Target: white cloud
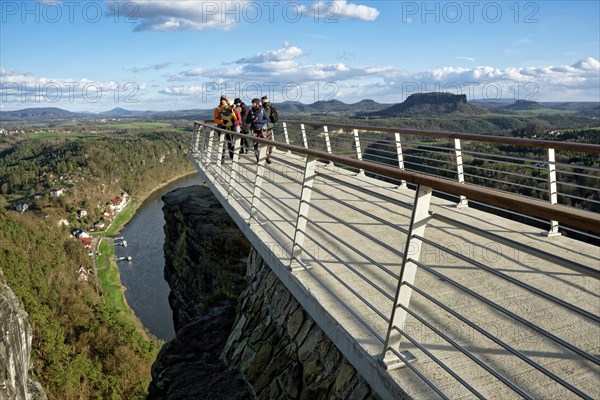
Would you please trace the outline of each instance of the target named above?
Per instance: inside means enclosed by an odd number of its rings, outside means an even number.
[[[215,68],[192,66],[175,74],[166,75],[146,87],[143,82],[124,91],[124,82],[97,82],[84,78],[73,79],[41,77],[0,67],[0,94],[3,108],[49,107],[54,106],[72,109],[77,105],[80,109],[103,110],[117,107],[132,108],[136,105],[124,103],[125,95],[133,93],[143,109],[186,108],[210,108],[221,94],[248,100],[266,93],[276,102],[292,100],[308,103],[335,98],[348,102],[369,98],[382,102],[394,103],[403,101],[408,95],[417,92],[443,91],[466,95],[470,99],[497,97],[545,101],[597,101],[600,97],[600,62],[591,56],[568,65],[542,65],[522,67],[497,67],[486,65],[470,67],[448,65],[423,71],[410,71],[394,66],[357,65],[353,62],[321,63],[308,61],[306,50],[288,44],[282,48],[247,56]],[[93,99],[96,91],[102,90],[102,101],[91,104],[81,90],[88,85],[87,97]],[[62,89],[62,103],[52,103],[57,86]],[[44,92],[44,87],[48,98],[36,103],[35,93]],[[69,101],[69,86],[74,88],[75,101]],[[115,90],[118,86],[120,96],[115,100]]]
[[[317,14],[321,19],[333,21],[338,19],[340,17],[344,17],[363,20],[366,21],[375,21],[381,13],[376,8],[350,3],[346,0],[333,0],[331,1],[318,1],[312,6],[313,10],[317,10],[319,14]]]
[[[348,101],[356,101],[366,97],[381,101],[400,102],[413,92],[448,91],[459,94],[467,94],[468,98],[489,98],[491,92],[505,98],[525,99],[545,101],[563,100],[597,100],[599,96],[600,62],[591,57],[569,65],[497,68],[493,66],[464,67],[460,66],[444,66],[424,71],[409,71],[393,66],[357,66],[346,63],[318,63],[300,62],[300,57],[307,53],[304,49],[288,47],[241,58],[231,65],[215,69],[200,69],[198,74],[192,69],[179,73],[174,80],[186,80],[198,86],[202,83],[217,82],[221,91],[235,91],[238,97],[244,98],[244,87],[258,87],[274,91],[272,95],[275,101],[290,100],[285,97],[282,89],[291,85],[297,85],[307,97],[299,100],[309,102],[331,98],[330,93],[325,94],[322,88],[327,84],[337,87],[336,97]],[[173,86],[169,94],[197,95],[187,87]],[[565,98],[566,93],[578,97]],[[322,96],[315,100],[314,95]]]
[[[380,15],[378,10],[368,6],[350,3],[346,0],[335,0],[315,3],[311,11],[304,5],[294,3],[290,6],[284,2],[265,2],[246,0],[156,0],[106,0],[110,16],[127,16],[128,21],[137,22],[133,31],[160,31],[167,32],[195,30],[199,31],[215,29],[220,30],[229,30],[241,23],[251,23],[255,24],[277,22],[296,22],[303,17],[308,18],[318,18],[322,21],[328,20],[332,22],[341,18],[349,18],[367,21],[373,21]]]
[[[253,56],[240,59],[234,62],[237,64],[256,64],[268,62],[288,61],[298,57],[303,56],[307,54],[304,50],[294,46],[290,46],[287,42],[285,46],[286,47],[279,49],[265,52],[257,54]]]
[[[2,106],[13,109],[32,107],[63,107],[70,110],[87,111],[95,110],[97,111],[110,109],[116,107],[124,107],[135,106],[143,101],[143,95],[147,92],[148,86],[145,82],[117,81],[103,81],[84,78],[61,78],[36,76],[29,73],[0,68],[0,98]]]

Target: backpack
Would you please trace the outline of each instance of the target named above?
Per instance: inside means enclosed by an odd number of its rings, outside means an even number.
[[[272,123],[277,123],[279,118],[277,109],[272,105],[268,108],[270,108],[269,115],[269,121]]]
[[[223,126],[228,127],[230,127],[234,125],[234,118],[232,109],[229,106],[221,111],[221,118],[223,121]]]

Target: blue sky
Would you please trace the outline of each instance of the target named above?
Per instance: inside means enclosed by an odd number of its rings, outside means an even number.
[[[155,0],[25,1],[0,0],[0,105],[3,111],[31,107],[60,107],[75,111],[103,111],[118,107],[137,110],[168,110],[213,107],[221,93],[248,100],[266,93],[276,102],[289,100],[310,103],[320,100],[338,99],[349,103],[368,98],[393,104],[416,92],[441,91],[464,94],[470,99],[508,98],[544,101],[600,101],[600,1],[372,1],[358,0],[308,1],[190,0],[168,1]]]

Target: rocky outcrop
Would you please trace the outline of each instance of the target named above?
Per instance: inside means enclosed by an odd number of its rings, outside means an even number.
[[[165,257],[165,269],[164,276],[171,289],[169,300],[173,313],[175,330],[177,331],[187,324],[206,314],[210,308],[224,299],[236,299],[246,286],[245,279],[246,261],[251,245],[207,187],[194,186],[175,190],[164,196],[165,233],[166,239],[164,247]]]
[[[208,314],[188,324],[180,329],[175,338],[163,346],[152,368],[153,381],[149,388],[148,400],[153,399],[185,400],[192,399],[221,399],[244,400],[253,398],[252,391],[243,379],[239,372],[230,368],[219,360],[220,353],[231,330],[235,315],[235,309],[232,302],[227,302],[213,308]]]
[[[176,332],[176,338],[165,344],[153,366],[148,399],[244,399],[248,398],[269,399],[367,399],[372,397],[370,388],[341,354],[253,249],[207,187],[196,186],[176,190],[163,197],[166,224],[165,259],[165,277],[171,288],[170,302],[173,309]]]
[[[417,93],[410,95],[404,102],[368,115],[389,117],[422,114],[427,115],[450,114],[478,115],[486,113],[487,109],[473,105],[467,103],[467,95],[456,95],[451,93],[439,92],[429,92],[425,93]]]
[[[228,364],[240,369],[254,390],[259,399],[364,399],[373,398],[370,388],[300,305],[253,248],[248,261],[248,277],[251,283],[238,301],[237,317],[235,326],[223,350],[222,359]]]
[[[28,319],[28,315],[21,306],[16,296],[9,287],[0,282],[0,400],[43,400],[47,398],[40,384],[28,379],[29,364],[33,334]]]
[[[195,186],[178,189],[163,196],[165,223],[165,278],[171,289],[169,299],[173,314],[176,337],[163,346],[152,368],[152,381],[148,390],[148,400],[170,399],[253,399],[252,391],[238,371],[230,368],[218,359],[233,326],[236,300],[246,285],[245,276],[247,255],[251,246],[207,187]]]

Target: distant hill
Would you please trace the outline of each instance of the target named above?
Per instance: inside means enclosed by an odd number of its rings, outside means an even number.
[[[320,101],[310,104],[306,104],[291,101],[275,104],[280,114],[289,115],[332,115],[353,116],[360,114],[379,111],[389,107],[389,104],[384,104],[368,99],[362,100],[356,103],[348,104],[334,99],[326,101]]]
[[[370,116],[393,117],[421,114],[427,115],[438,114],[450,114],[473,115],[483,114],[488,112],[486,108],[469,104],[466,95],[457,95],[450,93],[433,92],[431,93],[416,93],[410,96],[403,102],[382,110],[369,114]]]
[[[70,112],[63,109],[52,107],[46,108],[30,108],[13,111],[0,111],[0,121],[13,121],[36,120],[47,120],[60,119],[75,118],[83,116],[88,114]]]
[[[537,101],[523,100],[518,100],[512,104],[509,105],[504,107],[505,109],[518,111],[525,110],[533,110],[545,108],[545,107],[538,102]]]
[[[106,112],[100,113],[100,115],[105,116],[114,117],[118,117],[136,115],[142,114],[144,112],[138,111],[132,111],[128,110],[118,107]]]

